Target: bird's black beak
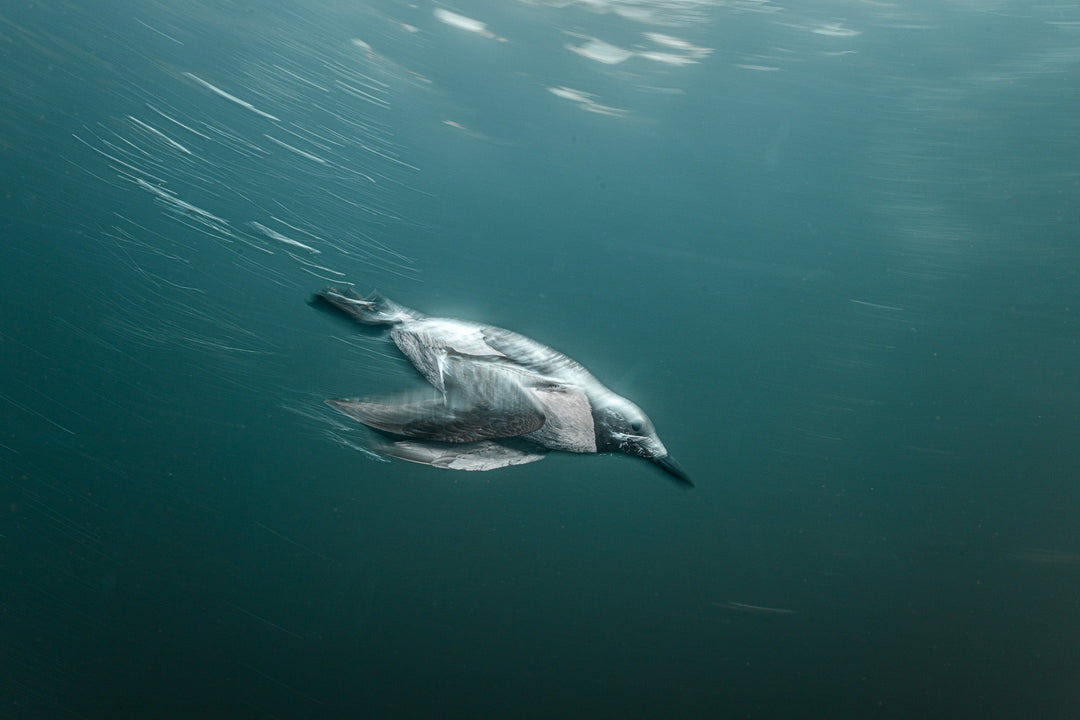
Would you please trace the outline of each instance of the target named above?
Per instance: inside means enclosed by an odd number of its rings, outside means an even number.
[[[677,462],[668,454],[663,456],[647,458],[653,463],[662,469],[673,478],[682,486],[686,488],[694,487],[693,483],[685,472]]]

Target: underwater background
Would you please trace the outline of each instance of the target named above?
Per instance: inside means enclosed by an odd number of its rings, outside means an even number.
[[[895,3],[675,0],[182,2],[9,2],[0,18],[0,718],[675,717],[679,718],[1080,718],[1080,5],[986,0]],[[419,381],[386,338],[356,332],[307,305],[326,284],[353,284],[426,312],[510,327],[567,353],[643,408],[697,487],[684,492],[649,464],[622,456],[551,455],[541,463],[488,473],[455,473],[379,458],[365,449],[362,432],[322,400],[384,393]]]

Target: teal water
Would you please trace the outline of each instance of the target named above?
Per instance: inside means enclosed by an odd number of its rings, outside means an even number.
[[[1080,715],[1080,530],[1080,358],[1076,315],[1080,306],[1080,9],[1061,3],[786,4],[769,2],[474,3],[316,2],[296,3],[23,3],[0,10],[0,289],[0,718],[612,717],[1071,718]],[[378,460],[362,449],[363,435],[321,403],[324,398],[384,393],[417,381],[384,338],[359,334],[306,305],[314,290],[346,281],[422,310],[510,327],[566,352],[644,408],[697,487],[684,493],[648,464],[625,457],[551,456],[537,464],[474,475]]]

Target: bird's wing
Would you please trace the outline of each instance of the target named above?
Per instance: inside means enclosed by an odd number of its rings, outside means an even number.
[[[521,449],[511,447],[489,440],[463,444],[455,444],[425,441],[403,440],[380,445],[376,449],[383,454],[403,460],[445,469],[472,471],[484,471],[539,461],[545,457],[545,451],[539,448]]]
[[[533,432],[545,424],[545,416],[542,407],[530,389],[541,381],[510,363],[493,361],[449,352],[442,358],[440,371],[446,392],[427,391],[420,395],[412,393],[382,398],[342,399],[326,401],[333,407],[363,424],[385,432],[410,438],[451,443],[467,443],[495,438],[509,438]]]
[[[452,443],[467,443],[494,438],[512,437],[532,432],[543,426],[546,417],[531,402],[527,405],[495,407],[474,406],[466,407],[453,407],[442,397],[421,401],[410,401],[409,395],[382,399],[330,399],[327,403],[344,414],[369,427],[403,437]]]

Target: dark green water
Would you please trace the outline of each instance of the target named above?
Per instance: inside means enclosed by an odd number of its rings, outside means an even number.
[[[1080,11],[1066,4],[1006,3],[781,5],[767,2],[557,5],[469,1],[447,9],[487,24],[470,30],[441,6],[385,2],[16,4],[0,12],[0,718],[640,717],[645,718],[1071,718],[1080,716],[1080,437],[1080,125]],[[644,408],[697,487],[684,493],[648,464],[625,457],[550,456],[541,463],[484,474],[453,473],[368,457],[361,433],[323,405],[323,398],[384,393],[417,381],[383,338],[359,335],[306,304],[327,282],[353,282],[425,311],[508,326],[568,353]]]

